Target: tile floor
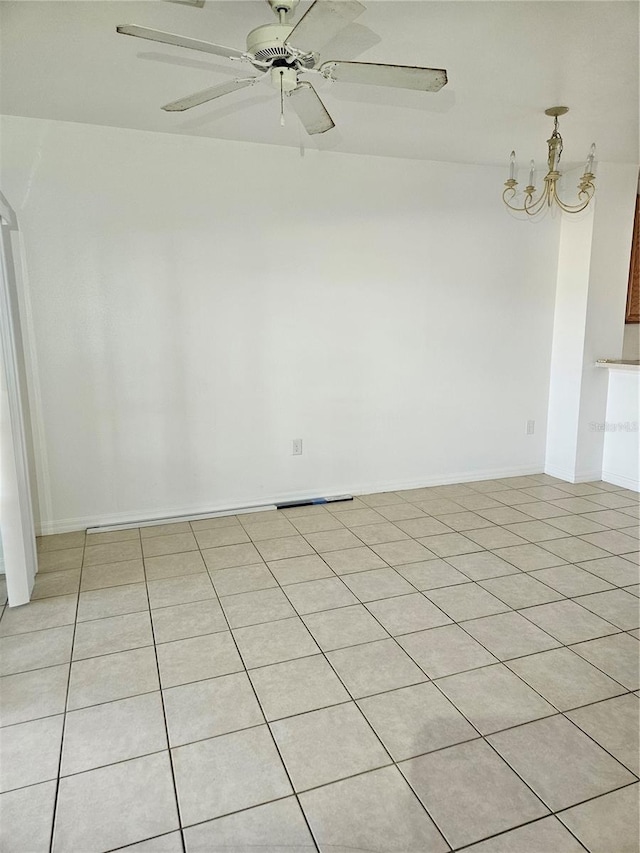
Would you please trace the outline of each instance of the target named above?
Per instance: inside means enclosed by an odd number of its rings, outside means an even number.
[[[116,850],[162,853],[206,851],[435,853],[462,849],[479,853],[638,853],[639,566],[638,495],[604,483],[571,485],[544,475],[362,496],[349,502],[87,535],[83,531],[40,538],[40,568],[31,605],[5,610],[0,621],[0,846],[4,853],[86,853]]]

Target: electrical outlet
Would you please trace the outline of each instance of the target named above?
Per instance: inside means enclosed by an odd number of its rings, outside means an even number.
[[[535,420],[528,420],[526,424],[526,435],[533,435],[535,432]]]
[[[302,439],[294,439],[292,442],[292,455],[302,455],[303,450],[302,447]]]

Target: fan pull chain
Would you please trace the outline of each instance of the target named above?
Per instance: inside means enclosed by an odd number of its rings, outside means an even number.
[[[283,81],[284,71],[280,70],[280,102],[281,110],[280,123],[281,127],[285,127],[284,106],[284,98]]]

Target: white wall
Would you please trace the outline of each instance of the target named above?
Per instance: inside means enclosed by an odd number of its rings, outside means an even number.
[[[636,360],[640,359],[640,324],[634,323],[625,323],[622,355],[622,359],[627,360]]]
[[[299,495],[319,495],[541,470],[543,466],[557,252],[558,222],[524,223],[511,218],[501,205],[502,169],[454,165],[297,150],[17,118],[3,120],[2,187],[20,217],[24,240],[25,326],[30,350],[41,528],[48,532],[104,522],[231,507]],[[291,457],[291,439],[304,439],[304,455]],[[525,436],[526,419],[536,419],[536,435]]]
[[[638,422],[640,411],[640,371],[635,371],[610,368],[602,372],[608,375],[608,395],[606,413],[605,429],[602,434],[604,443],[602,479],[606,481],[640,492],[640,444],[638,440]]]

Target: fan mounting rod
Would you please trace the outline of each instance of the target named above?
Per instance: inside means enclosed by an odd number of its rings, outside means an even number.
[[[279,18],[281,22],[293,13],[299,2],[299,0],[268,0],[268,2],[273,11]]]

